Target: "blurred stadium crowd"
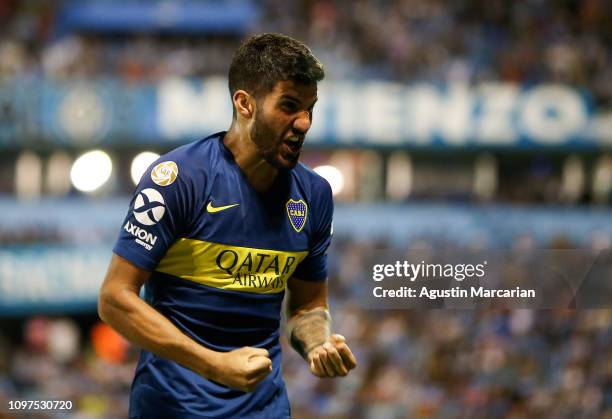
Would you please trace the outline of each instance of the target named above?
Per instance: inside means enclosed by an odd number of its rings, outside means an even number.
[[[612,9],[605,0],[504,2],[476,1],[300,1],[288,3],[270,0],[257,3],[259,15],[248,23],[248,27],[228,31],[206,32],[70,28],[64,15],[72,3],[66,0],[49,2],[2,0],[0,4],[0,84],[35,79],[56,82],[113,79],[131,85],[165,80],[170,77],[196,78],[225,74],[232,53],[247,32],[278,31],[294,35],[306,42],[324,62],[329,80],[385,80],[405,83],[422,82],[475,85],[482,82],[513,82],[523,86],[557,82],[584,92],[604,114],[612,103],[612,34]],[[407,157],[394,150],[363,151],[340,149],[320,155],[305,153],[304,161],[343,161],[347,171],[356,174],[348,181],[367,191],[342,192],[336,199],[350,201],[390,199],[403,202],[409,192],[391,192],[389,184],[406,176],[406,171],[414,174],[409,199],[443,199],[447,200],[567,203],[608,203],[612,194],[612,159],[608,154],[575,149],[573,153],[524,153],[518,148],[511,150],[511,158],[497,152],[485,153],[465,149],[444,159],[429,150]],[[9,128],[27,126],[26,122],[14,120],[17,110],[5,102],[0,108],[0,123],[7,122]],[[5,184],[0,181],[0,192],[8,192],[13,174],[7,168]],[[125,182],[115,186],[122,193],[130,193],[132,184]],[[50,191],[67,189],[56,182],[45,187]],[[128,163],[119,159],[120,171],[129,172]],[[52,165],[47,149],[37,150]],[[56,159],[61,173],[66,155]],[[47,117],[34,115],[32,123]]]
[[[564,1],[532,0],[521,2],[491,1],[460,1],[454,2],[418,0],[391,1],[303,0],[288,3],[278,0],[266,0],[259,3],[263,16],[248,30],[290,33],[305,41],[321,57],[331,78],[378,78],[402,81],[459,81],[463,82],[506,81],[526,83],[557,82],[585,88],[594,92],[602,103],[611,104],[612,57],[610,52],[612,12],[606,0]],[[0,4],[0,77],[6,78],[16,74],[57,78],[117,76],[130,80],[149,80],[172,76],[201,76],[224,73],[232,53],[240,41],[236,36],[212,35],[204,42],[198,37],[145,34],[120,34],[110,35],[86,33],[55,39],[53,34],[58,2],[3,0]]]
[[[168,78],[224,75],[231,56],[245,32],[276,31],[291,34],[305,41],[324,62],[329,79],[386,80],[402,82],[468,82],[505,81],[526,84],[554,81],[591,92],[597,106],[612,106],[612,8],[608,0],[447,1],[435,0],[358,1],[266,0],[258,3],[261,15],[239,33],[194,34],[152,31],[136,32],[75,31],[58,36],[61,9],[70,1],[0,0],[0,88],[18,78],[63,81],[111,78],[134,84]],[[284,341],[284,370],[295,418],[605,418],[612,419],[612,310],[569,310],[488,309],[476,311],[430,310],[365,310],[356,303],[363,292],[364,272],[359,270],[360,260],[380,244],[356,230],[339,229],[330,249],[330,302],[336,330],[345,335],[357,355],[360,367],[344,380],[317,380]],[[322,164],[352,165],[336,200],[348,206],[355,202],[439,200],[442,207],[462,207],[466,201],[521,202],[528,212],[531,203],[559,204],[526,227],[502,232],[503,220],[493,212],[485,219],[460,215],[447,220],[420,240],[404,240],[401,248],[459,246],[465,248],[574,248],[609,250],[612,246],[610,225],[594,227],[588,212],[570,219],[561,216],[578,204],[598,203],[599,218],[607,216],[612,195],[612,158],[602,150],[541,151],[511,149],[505,154],[442,147],[408,152],[402,149],[370,150],[337,147],[330,150],[305,150],[304,159],[311,166]],[[127,399],[138,352],[96,319],[94,303],[87,310],[70,314],[28,313],[0,317],[0,418],[8,399],[72,399],[78,418],[119,418],[127,416]],[[0,246],[4,249],[106,245],[109,250],[120,226],[104,227],[78,219],[60,226],[53,221],[0,222]],[[401,229],[374,210],[359,222],[362,226],[385,225],[388,231]],[[115,190],[100,199],[132,192],[129,175],[122,175]],[[0,193],[13,192],[7,165],[0,165]],[[459,241],[436,234],[443,229],[460,234],[472,232],[473,240]],[[129,173],[128,152],[117,148],[119,172]],[[12,259],[0,250],[0,276],[11,268]],[[13,162],[20,150],[8,149],[1,162]],[[419,225],[426,217],[405,218],[402,223]],[[408,166],[413,188],[403,190]],[[533,223],[550,233],[543,241]],[[0,125],[10,112],[0,105]],[[45,157],[52,145],[35,150]],[[120,214],[126,210],[127,200],[120,205]],[[489,233],[478,235],[483,224]],[[394,171],[394,160],[404,164]],[[48,417],[65,417],[56,412]]]
[[[609,363],[612,337],[608,326],[612,320],[610,311],[556,311],[541,316],[537,311],[522,309],[507,311],[414,311],[364,314],[359,308],[334,301],[334,319],[339,330],[344,330],[361,364],[355,373],[343,380],[319,380],[311,376],[302,360],[285,344],[284,371],[296,418],[491,418],[610,418],[612,371]],[[83,337],[73,319],[36,317],[25,323],[23,344],[4,343],[0,352],[0,401],[4,406],[9,399],[37,399],[54,398],[73,401],[76,418],[127,418],[127,396],[138,354],[103,324],[97,324]],[[57,413],[48,417],[64,417]]]
[[[304,361],[295,354],[283,336],[284,371],[295,418],[375,418],[380,419],[427,418],[611,418],[612,411],[612,310],[537,310],[527,309],[435,310],[364,310],[358,302],[364,289],[355,285],[367,280],[361,265],[365,255],[390,243],[355,240],[346,236],[338,236],[330,249],[330,301],[335,329],[345,335],[359,360],[359,368],[345,379],[320,380],[311,375]],[[72,400],[79,418],[118,418],[127,416],[127,400],[138,351],[90,313],[75,317],[47,316],[0,320],[0,404],[12,399],[39,399],[52,398]],[[524,249],[535,244],[529,238],[519,237],[513,246]],[[409,244],[412,248],[432,245],[432,241],[422,240]],[[569,242],[558,239],[549,248],[569,246]]]

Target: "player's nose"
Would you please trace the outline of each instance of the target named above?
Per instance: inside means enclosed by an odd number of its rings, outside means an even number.
[[[293,125],[294,131],[298,132],[302,134],[306,134],[309,129],[311,125],[312,120],[311,119],[311,115],[309,111],[302,111],[299,115],[295,120]]]

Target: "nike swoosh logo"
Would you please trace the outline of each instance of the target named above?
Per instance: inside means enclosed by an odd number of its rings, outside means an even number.
[[[214,213],[222,211],[239,205],[238,203],[224,206],[217,207],[213,207],[212,202],[213,201],[210,201],[207,206],[207,208],[206,208],[209,213]]]

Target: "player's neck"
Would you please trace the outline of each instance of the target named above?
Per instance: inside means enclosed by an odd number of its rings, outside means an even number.
[[[268,190],[273,183],[278,173],[278,169],[272,166],[263,159],[257,151],[253,142],[249,139],[247,135],[232,125],[226,134],[223,140],[224,144],[232,154],[236,163],[239,167],[253,188],[260,192]]]

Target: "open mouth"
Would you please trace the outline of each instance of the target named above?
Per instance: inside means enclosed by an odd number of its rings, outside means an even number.
[[[295,137],[290,137],[284,141],[285,146],[292,152],[295,153],[299,152],[301,150],[304,140],[303,138]]]

